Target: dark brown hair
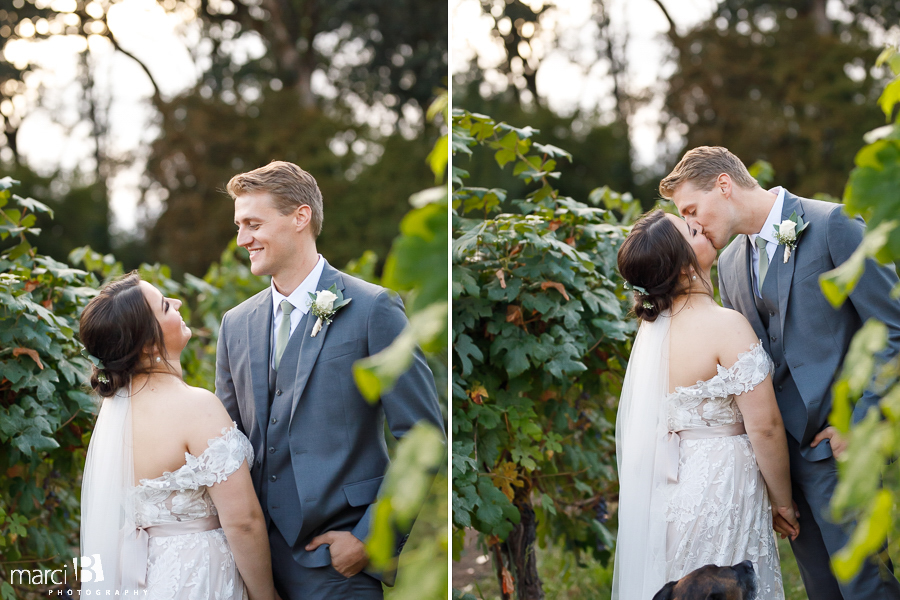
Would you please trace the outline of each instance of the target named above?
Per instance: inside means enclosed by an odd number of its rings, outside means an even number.
[[[647,321],[654,321],[660,313],[671,307],[678,296],[689,292],[690,285],[685,283],[681,276],[692,268],[695,273],[702,273],[697,257],[690,245],[662,210],[656,209],[644,215],[637,221],[619,250],[617,260],[620,274],[634,290],[634,312],[638,318]],[[704,282],[710,294],[709,283]]]
[[[122,277],[107,284],[85,308],[80,319],[80,338],[87,352],[101,361],[103,370],[93,365],[90,384],[94,391],[103,397],[111,396],[119,389],[127,385],[135,374],[147,371],[139,365],[146,349],[156,349],[165,359],[166,353],[162,329],[139,285],[141,280],[136,270]]]

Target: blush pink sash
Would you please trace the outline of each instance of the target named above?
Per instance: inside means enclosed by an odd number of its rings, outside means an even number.
[[[699,427],[668,432],[666,443],[667,447],[667,477],[669,483],[677,483],[680,458],[680,440],[712,439],[710,438],[738,436],[747,433],[743,423],[735,423],[728,425],[713,427]]]

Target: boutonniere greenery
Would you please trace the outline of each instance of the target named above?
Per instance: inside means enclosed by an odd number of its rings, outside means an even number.
[[[310,312],[318,318],[311,333],[311,337],[315,337],[325,325],[331,323],[337,311],[350,303],[351,298],[344,298],[341,291],[333,284],[328,290],[321,290],[315,293],[310,292]]]
[[[780,225],[774,225],[776,240],[785,247],[783,262],[787,263],[793,251],[798,245],[800,235],[809,224],[808,222],[804,222],[802,218],[798,216],[794,211],[789,218],[784,220]]]

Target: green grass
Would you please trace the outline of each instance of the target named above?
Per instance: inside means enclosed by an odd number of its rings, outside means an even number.
[[[579,565],[572,555],[557,548],[537,549],[539,569],[546,598],[554,599],[608,600],[611,596],[612,562],[606,566],[589,558]],[[794,556],[788,541],[779,539],[778,543],[786,600],[808,600]],[[482,577],[474,582],[471,589],[465,590],[482,600],[500,600],[500,592],[496,579],[492,577]]]

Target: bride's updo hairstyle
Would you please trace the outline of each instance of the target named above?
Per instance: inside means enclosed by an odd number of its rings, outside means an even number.
[[[671,307],[678,296],[689,292],[690,283],[681,276],[693,269],[693,273],[702,273],[695,253],[683,236],[662,210],[656,209],[644,215],[637,221],[619,250],[617,259],[619,272],[634,291],[634,305],[633,310],[637,317],[645,321],[654,321],[660,313]]]
[[[107,284],[85,308],[80,319],[80,338],[87,352],[102,363],[102,370],[93,364],[90,385],[102,397],[113,396],[118,389],[128,385],[134,375],[148,371],[140,365],[143,354],[149,349],[154,349],[166,358],[163,332],[139,285],[141,280],[137,272],[135,271]]]

